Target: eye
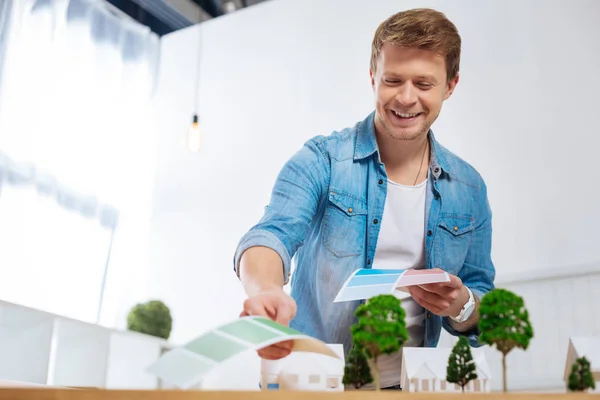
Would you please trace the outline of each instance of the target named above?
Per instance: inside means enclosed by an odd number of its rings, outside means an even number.
[[[434,86],[432,84],[425,82],[420,82],[417,84],[421,89],[426,90],[430,89]]]
[[[388,79],[386,79],[385,82],[387,84],[397,84],[401,82],[400,80]]]

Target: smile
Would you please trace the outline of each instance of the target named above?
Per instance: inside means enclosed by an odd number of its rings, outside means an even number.
[[[421,112],[415,113],[401,113],[394,111],[396,110],[391,110],[394,115],[400,118],[407,119],[415,118],[422,114]]]

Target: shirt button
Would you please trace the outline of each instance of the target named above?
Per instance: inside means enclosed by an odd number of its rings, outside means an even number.
[[[378,182],[378,184],[381,184],[379,185],[383,184],[383,180],[381,178]]]
[[[432,231],[430,230],[428,230],[427,235],[430,236],[432,235]]]
[[[378,224],[378,219],[374,219],[373,222],[374,224]]]
[[[353,212],[353,210],[350,206],[350,208],[348,208],[348,212],[351,213]]]
[[[453,229],[455,230],[453,231],[458,231],[458,227],[456,226],[455,225]]]

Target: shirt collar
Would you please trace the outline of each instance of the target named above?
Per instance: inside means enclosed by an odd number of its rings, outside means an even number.
[[[375,132],[374,124],[375,110],[369,114],[366,119],[357,124],[357,135],[354,153],[354,160],[361,160],[377,153],[378,161],[381,163]],[[430,158],[430,169],[437,180],[443,171],[452,176],[452,170],[444,151],[436,140],[433,132],[430,128],[429,134],[429,138],[432,151]]]

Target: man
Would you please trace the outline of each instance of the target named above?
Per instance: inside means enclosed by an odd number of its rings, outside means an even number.
[[[451,282],[410,288],[410,297],[402,299],[409,336],[408,346],[436,347],[442,327],[452,334],[467,336],[473,346],[479,346],[477,324],[479,299],[493,288],[495,271],[491,258],[491,215],[484,181],[475,169],[438,143],[430,128],[439,115],[443,102],[451,96],[459,80],[461,39],[455,27],[442,13],[428,9],[415,9],[394,14],[380,25],[373,39],[370,76],[375,98],[375,110],[364,120],[349,128],[309,140],[283,167],[274,186],[271,200],[261,220],[241,239],[234,258],[234,266],[248,295],[241,315],[265,316],[329,343],[342,343],[347,352],[351,345],[350,329],[358,302],[333,303],[334,298],[348,276],[357,268],[380,268],[403,269],[414,268],[443,269],[451,275]],[[381,387],[398,387],[400,380],[401,354],[393,354],[380,360]],[[259,351],[263,358],[278,359],[290,353],[290,343],[285,343]],[[290,297],[281,289],[290,279],[291,259],[296,256]]]

